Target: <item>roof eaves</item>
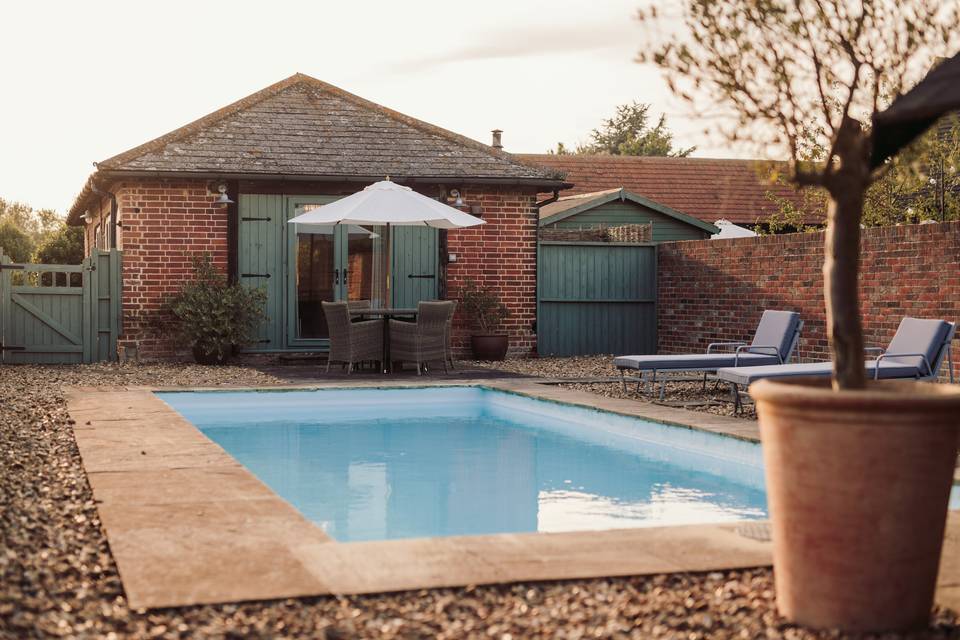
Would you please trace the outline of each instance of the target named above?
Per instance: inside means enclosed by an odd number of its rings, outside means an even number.
[[[608,190],[577,196],[572,196],[569,198],[576,198],[583,197],[587,198],[584,202],[540,219],[539,226],[545,226],[556,223],[594,208],[598,206],[621,198],[622,187],[621,189]]]

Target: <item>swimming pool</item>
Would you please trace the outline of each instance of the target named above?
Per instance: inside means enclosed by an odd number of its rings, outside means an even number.
[[[172,392],[156,394],[339,542],[515,532],[591,530],[766,518],[760,446],[750,442],[600,411],[476,387],[400,389],[345,389],[261,392]]]

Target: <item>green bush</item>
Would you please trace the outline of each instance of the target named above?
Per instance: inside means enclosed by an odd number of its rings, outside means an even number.
[[[34,258],[36,262],[44,264],[54,264],[71,265],[80,264],[84,258],[84,245],[83,228],[64,225],[59,230],[50,233],[42,243],[37,247]]]
[[[180,291],[168,301],[167,306],[174,319],[174,329],[177,336],[204,356],[221,362],[230,356],[235,348],[249,344],[254,341],[258,326],[265,318],[264,308],[267,293],[260,289],[251,289],[238,284],[229,284],[223,274],[215,268],[207,254],[193,259],[194,278],[183,285]]]
[[[496,292],[491,287],[480,287],[472,278],[467,278],[460,292],[460,302],[461,308],[467,318],[485,334],[489,334],[496,331],[502,321],[509,316],[509,309],[500,301]]]

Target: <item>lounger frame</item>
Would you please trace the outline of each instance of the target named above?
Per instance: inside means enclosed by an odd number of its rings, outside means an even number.
[[[778,359],[780,364],[788,363],[799,346],[799,342],[804,323],[801,318],[797,323],[785,358],[780,354],[779,347],[774,345],[760,345],[754,346],[746,342],[722,342],[710,343],[707,348],[706,354],[712,354],[714,349],[734,347],[734,367],[739,361],[740,354],[745,352],[749,353],[765,349],[774,351],[766,355],[775,355]],[[636,393],[640,393],[641,385],[646,382],[652,395],[653,389],[656,384],[658,371],[703,372],[703,386],[705,390],[709,372],[716,373],[717,367],[709,368],[695,367],[693,368],[671,368],[665,369],[651,368],[638,370],[640,375],[636,379]],[[633,367],[618,367],[623,391],[627,391],[627,379],[625,372]],[[665,397],[666,382],[681,380],[661,379],[659,400],[663,401]],[[650,378],[646,378],[644,374],[650,372]]]

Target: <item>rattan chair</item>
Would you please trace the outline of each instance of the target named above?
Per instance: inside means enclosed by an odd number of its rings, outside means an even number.
[[[389,325],[390,335],[390,362],[416,362],[418,375],[422,374],[425,363],[439,361],[443,363],[444,371],[448,372],[448,350],[449,322],[456,304],[450,301],[441,302],[419,302],[417,322],[410,323],[391,319]]]
[[[322,306],[327,322],[330,342],[326,369],[328,373],[331,362],[339,362],[346,365],[348,374],[352,372],[354,365],[367,361],[381,362],[383,350],[383,320],[370,320],[358,322],[351,322],[348,302],[322,302]]]
[[[456,301],[450,301],[449,314],[446,324],[445,347],[445,356],[450,368],[452,369],[456,369],[452,351],[452,339],[453,321],[456,308]]]

